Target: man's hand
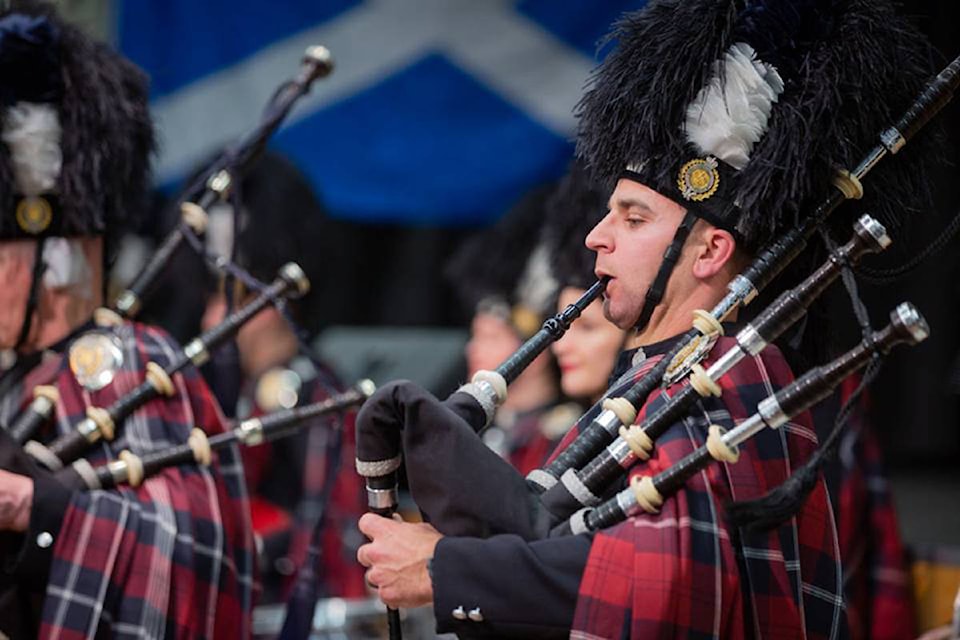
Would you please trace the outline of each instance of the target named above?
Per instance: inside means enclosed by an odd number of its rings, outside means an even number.
[[[368,567],[367,582],[378,590],[379,597],[387,606],[395,608],[410,608],[430,604],[433,599],[432,583],[427,570],[427,563],[433,556],[436,545],[443,536],[429,524],[419,523],[405,523],[399,520],[391,520],[368,512],[359,519],[359,529],[372,541],[358,548],[357,558],[361,565]]]
[[[32,478],[0,469],[0,530],[8,530],[22,532],[28,528],[32,504],[34,484]]]

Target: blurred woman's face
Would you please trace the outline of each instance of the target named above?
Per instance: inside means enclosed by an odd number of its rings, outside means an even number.
[[[488,313],[477,313],[473,318],[471,325],[471,337],[466,346],[466,355],[469,377],[480,370],[494,370],[520,347],[521,341],[511,326],[505,321],[496,315]]]
[[[625,332],[605,319],[601,302],[596,300],[586,308],[579,319],[574,321],[564,336],[552,346],[561,371],[561,385],[564,393],[573,398],[595,401],[606,391],[608,379],[624,340]],[[585,292],[582,288],[566,287],[560,292],[557,308],[561,310],[575,301]]]

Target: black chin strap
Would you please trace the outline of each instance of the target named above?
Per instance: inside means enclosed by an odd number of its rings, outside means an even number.
[[[644,303],[635,326],[638,331],[645,328],[649,321],[655,308],[661,301],[671,274],[681,254],[683,246],[697,219],[696,215],[688,209],[681,223],[678,227],[671,243],[666,250],[661,265],[653,282],[646,293]]]
[[[32,323],[32,319],[37,307],[41,278],[47,266],[43,259],[43,252],[45,241],[45,237],[40,237],[37,242],[31,282],[24,316],[20,331],[19,336],[14,349],[19,352],[28,337]]]

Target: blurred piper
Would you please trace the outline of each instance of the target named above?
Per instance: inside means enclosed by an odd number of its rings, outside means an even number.
[[[143,382],[150,363],[164,369],[183,350],[164,331],[136,322],[92,322],[95,309],[103,303],[103,275],[120,231],[144,208],[154,131],[147,105],[147,78],[127,60],[60,19],[48,5],[16,1],[0,13],[0,235],[0,348],[10,350],[12,363],[0,377],[0,621],[0,637],[249,637],[253,594],[253,541],[238,451],[232,446],[219,451],[209,467],[179,467],[165,470],[139,487],[81,492],[65,488],[21,449],[5,430],[31,409],[38,385],[57,392],[46,396],[48,411],[28,436],[43,444],[77,429],[91,413],[110,405]],[[114,429],[116,438],[102,438],[89,449],[87,462],[98,466],[117,460],[126,448],[136,455],[185,444],[194,427],[214,436],[224,429],[223,416],[205,382],[191,364],[169,379],[170,393],[139,408]]]
[[[546,316],[551,313],[556,281],[550,275],[548,251],[541,242],[542,218],[553,186],[546,186],[529,193],[494,226],[469,241],[454,258],[447,271],[448,278],[456,286],[465,306],[473,310],[470,339],[465,349],[469,377],[479,370],[493,370],[539,329]],[[549,352],[544,352],[512,383],[510,394],[483,435],[486,444],[524,473],[541,466],[578,416],[580,411],[576,404],[562,401],[557,363]]]
[[[259,544],[263,603],[286,601],[295,574],[306,562],[318,583],[318,593],[325,596],[358,597],[366,594],[362,573],[354,558],[362,537],[356,529],[356,518],[365,511],[361,480],[344,461],[352,460],[354,443],[353,414],[316,419],[316,425],[293,436],[242,450],[249,491],[254,530]],[[228,256],[258,279],[265,280],[290,259],[301,265],[313,285],[311,292],[289,305],[290,317],[309,339],[323,314],[318,287],[324,279],[323,234],[326,212],[305,176],[288,159],[268,151],[239,183],[230,203],[211,207],[205,241],[208,249],[219,255]],[[302,348],[294,327],[276,307],[268,307],[252,319],[237,335],[235,352],[224,351],[203,369],[228,411],[242,418],[323,400],[345,388],[330,367]],[[219,276],[212,279],[201,323],[204,329],[220,322],[229,306],[242,305],[256,294],[240,282]],[[311,550],[311,538],[321,516],[321,529]]]

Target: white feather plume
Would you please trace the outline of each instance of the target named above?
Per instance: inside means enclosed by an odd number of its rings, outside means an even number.
[[[46,264],[42,282],[49,288],[54,289],[72,288],[75,295],[87,298],[91,297],[93,293],[92,271],[83,250],[81,240],[56,237],[46,238],[43,249],[43,259]]]
[[[739,171],[746,165],[754,146],[766,131],[772,107],[784,89],[783,82],[775,67],[757,59],[755,51],[748,44],[740,42],[732,45],[724,55],[723,62],[714,62],[714,74],[687,109],[685,127],[687,138],[705,154],[713,155]]]
[[[516,290],[516,297],[518,301],[539,314],[545,314],[550,311],[552,299],[558,284],[551,272],[549,261],[549,253],[545,245],[541,243],[534,249],[528,260]]]
[[[2,139],[9,149],[16,183],[21,194],[28,196],[37,195],[54,190],[61,171],[62,164],[61,139],[61,128],[56,108],[47,104],[20,102],[8,108],[4,114],[3,121]]]

